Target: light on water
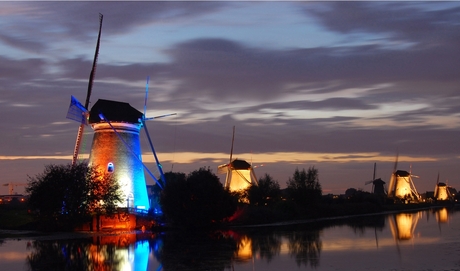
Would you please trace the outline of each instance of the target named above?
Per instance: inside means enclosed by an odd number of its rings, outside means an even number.
[[[163,233],[136,233],[74,234],[0,239],[0,265],[2,270],[121,270],[125,271],[170,270],[336,270],[460,270],[460,211],[448,207],[422,211],[358,217],[284,226],[241,228],[210,232],[181,232],[167,231]]]

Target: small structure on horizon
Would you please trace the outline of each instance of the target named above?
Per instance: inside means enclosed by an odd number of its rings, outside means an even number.
[[[386,195],[385,186],[384,188],[385,182],[380,178],[373,180],[372,183],[373,184],[372,191],[373,194]]]
[[[253,184],[257,185],[258,183],[252,165],[245,160],[237,159],[232,160],[233,150],[234,137],[235,133],[235,126],[233,126],[232,144],[231,145],[230,159],[229,163],[218,166],[218,174],[227,174],[225,182],[224,187],[232,191],[244,190]]]
[[[253,184],[258,184],[253,168],[249,163],[244,160],[234,159],[231,163],[218,166],[218,173],[223,174],[227,173],[224,187],[232,191],[244,190]]]
[[[439,182],[439,172],[438,174],[437,180],[436,184],[433,197],[436,200],[443,201],[454,200],[457,193],[456,189],[452,187],[447,185],[447,181],[446,183],[442,182]]]
[[[372,189],[371,193],[381,195],[386,195],[387,193],[385,189],[385,182],[380,178],[376,179],[375,177],[376,173],[376,163],[374,163],[374,168],[373,179],[369,181],[365,182],[365,185],[372,183]]]

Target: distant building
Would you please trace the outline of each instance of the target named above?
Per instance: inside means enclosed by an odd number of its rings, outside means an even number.
[[[0,195],[0,204],[25,204],[28,200],[28,196],[27,196],[20,194],[16,194],[12,195]]]

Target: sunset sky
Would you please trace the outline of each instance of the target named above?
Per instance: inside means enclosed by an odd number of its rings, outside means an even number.
[[[104,15],[99,56],[91,100],[92,106],[99,98],[127,102],[142,112],[144,107],[146,77],[150,77],[146,117],[174,113],[178,115],[151,121],[147,124],[155,148],[164,170],[188,173],[201,167],[210,167],[217,175],[217,166],[229,161],[233,126],[235,130],[233,157],[246,160],[254,165],[257,178],[269,173],[283,188],[296,169],[318,168],[323,193],[343,194],[350,187],[370,191],[372,186],[363,184],[372,179],[375,162],[377,166],[376,176],[388,183],[398,153],[398,169],[412,171],[416,187],[420,193],[433,190],[439,173],[441,180],[460,190],[460,2],[367,2],[363,1],[345,2],[263,2],[259,1],[173,2],[70,2],[2,2],[0,6],[0,112],[2,116],[0,140],[0,184],[27,183],[27,177],[42,173],[45,165],[70,163],[79,124],[66,118],[71,94],[84,103],[99,29],[99,12]],[[155,173],[154,158],[142,131],[143,159]],[[87,157],[94,131],[87,127],[80,156]],[[0,194],[8,194],[8,186],[1,186]],[[16,192],[23,193],[24,185],[17,185]],[[223,181],[226,175],[218,175]]]

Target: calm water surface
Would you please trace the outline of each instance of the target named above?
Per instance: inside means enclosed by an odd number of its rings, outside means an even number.
[[[92,236],[75,234],[0,239],[0,270],[146,270],[304,270],[460,270],[460,209],[440,208],[424,211],[353,218],[275,227],[264,227],[237,229],[209,233],[195,232],[180,233],[176,232],[154,233],[110,233]]]

